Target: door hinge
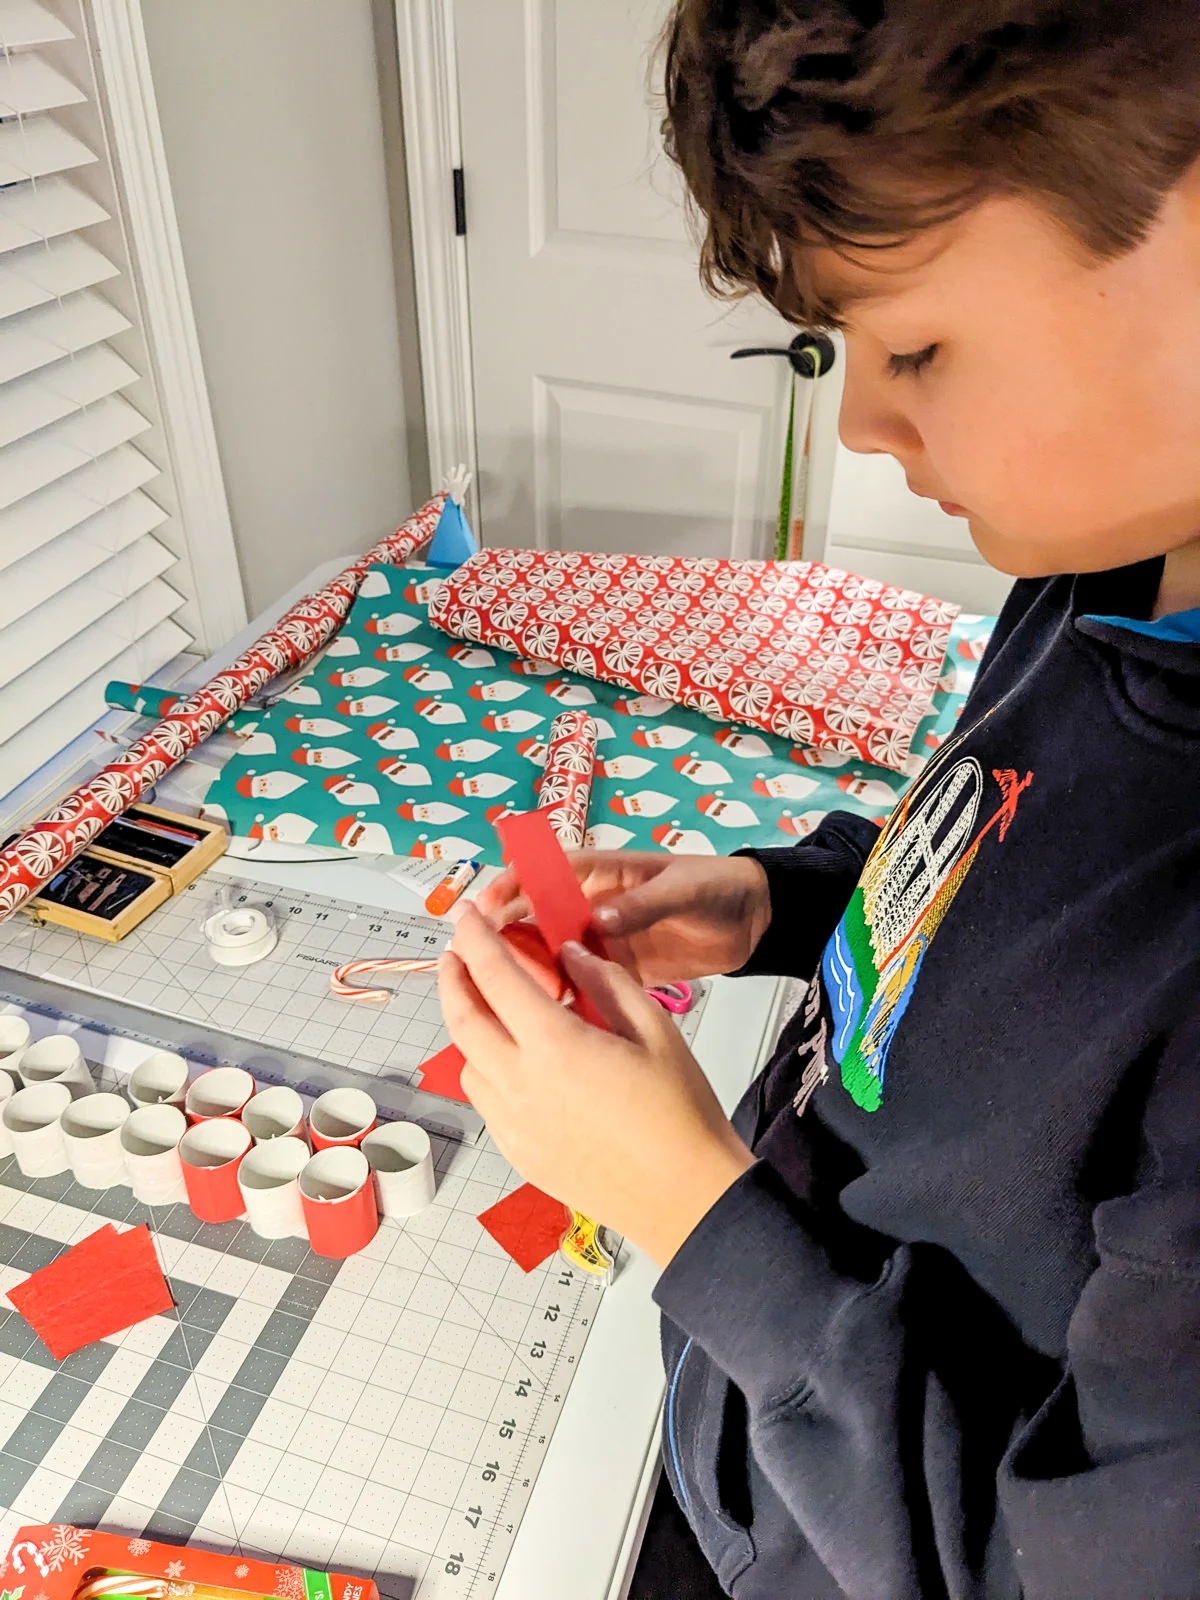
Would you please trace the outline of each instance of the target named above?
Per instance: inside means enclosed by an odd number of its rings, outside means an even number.
[[[455,168],[452,173],[455,221],[455,233],[458,238],[466,235],[467,229],[464,172],[462,168]]]

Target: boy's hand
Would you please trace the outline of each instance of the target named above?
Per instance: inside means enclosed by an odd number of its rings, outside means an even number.
[[[484,918],[468,907],[458,924],[451,949],[442,959],[439,976],[441,1004],[451,1036],[467,1059],[461,1082],[502,1153],[526,1179],[577,1210],[613,1226],[664,1267],[709,1208],[754,1160],[722,1112],[710,1086],[670,1019],[628,973],[574,945],[564,947],[562,960],[573,989],[587,994],[615,1031],[603,1033],[554,1002],[516,960]]]
[[[772,914],[764,869],[750,857],[672,856],[649,852],[583,852],[571,854],[572,866],[592,907],[595,927],[603,935],[612,956],[647,985],[692,979],[736,970],[748,960],[765,932]],[[532,914],[511,871],[504,873],[479,893],[478,907],[496,928]]]

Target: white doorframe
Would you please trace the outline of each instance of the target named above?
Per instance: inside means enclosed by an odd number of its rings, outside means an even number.
[[[174,479],[181,528],[188,551],[202,646],[213,651],[245,626],[246,611],[234,539],[170,185],[139,0],[89,0],[103,113],[113,147],[115,178],[120,187],[129,237],[133,285],[142,309],[142,324],[160,403],[161,421]]]
[[[465,463],[473,475],[467,513],[478,526],[477,467],[466,242],[456,235],[452,173],[462,165],[453,0],[395,0],[400,79],[407,165],[421,364],[431,482],[436,489],[449,469]]]

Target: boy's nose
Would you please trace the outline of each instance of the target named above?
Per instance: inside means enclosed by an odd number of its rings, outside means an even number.
[[[897,381],[871,369],[869,352],[855,349],[848,339],[845,382],[839,418],[839,435],[844,446],[855,453],[884,453],[892,455],[904,462],[922,454],[923,445],[920,433],[899,403]]]

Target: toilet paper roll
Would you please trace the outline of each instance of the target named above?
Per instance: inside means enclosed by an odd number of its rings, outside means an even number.
[[[59,1121],[62,1113],[71,1103],[71,1089],[66,1083],[42,1081],[15,1092],[4,1105],[2,1120],[10,1138],[19,1169],[27,1177],[53,1176],[68,1171],[68,1162]]]
[[[32,1036],[29,1024],[23,1017],[9,1013],[0,1015],[0,1069],[19,1081],[19,1056],[29,1044]]]
[[[124,1097],[114,1093],[96,1093],[70,1104],[61,1114],[60,1127],[69,1167],[77,1183],[86,1188],[101,1190],[124,1184],[127,1178],[120,1132],[132,1109]]]
[[[3,1123],[3,1114],[4,1106],[18,1087],[18,1083],[10,1073],[0,1069],[0,1158],[10,1155],[13,1149],[11,1137]]]
[[[299,1175],[311,1157],[309,1148],[302,1139],[288,1136],[265,1139],[246,1153],[238,1170],[238,1179],[245,1213],[253,1231],[262,1238],[308,1237],[299,1186]]]
[[[399,1121],[382,1123],[366,1137],[360,1147],[371,1168],[380,1214],[385,1219],[411,1217],[429,1205],[434,1197],[436,1187],[430,1138],[425,1130],[416,1124]]]
[[[342,1259],[364,1248],[378,1229],[378,1207],[369,1164],[360,1149],[345,1144],[317,1151],[301,1172],[299,1183],[304,1216],[311,1247],[315,1253],[328,1258]]]
[[[234,1220],[243,1215],[244,1205],[237,1175],[243,1158],[252,1145],[251,1135],[242,1122],[234,1117],[209,1118],[190,1127],[181,1140],[179,1150],[188,1202],[196,1216],[209,1223],[221,1223]]]
[[[309,1116],[309,1130],[314,1151],[336,1146],[357,1146],[376,1125],[377,1109],[375,1102],[365,1091],[353,1088],[339,1087],[325,1092],[313,1103]]]
[[[135,1197],[140,1203],[152,1206],[170,1205],[187,1200],[178,1148],[188,1126],[183,1110],[170,1105],[161,1104],[134,1109],[123,1125],[120,1137],[127,1175]]]
[[[190,1084],[185,1101],[185,1109],[189,1122],[196,1124],[207,1119],[238,1117],[256,1092],[255,1081],[249,1072],[237,1067],[223,1066],[204,1071]]]
[[[182,1108],[186,1098],[189,1070],[186,1060],[175,1052],[159,1051],[149,1056],[134,1069],[127,1083],[127,1092],[135,1107],[166,1104]]]
[[[78,1043],[72,1036],[60,1033],[48,1035],[26,1047],[20,1055],[18,1069],[25,1086],[56,1083],[66,1085],[73,1099],[95,1092],[95,1085]]]
[[[296,1090],[284,1085],[276,1085],[261,1091],[247,1104],[242,1113],[242,1121],[250,1132],[256,1145],[283,1138],[297,1138],[307,1146],[304,1128],[305,1124],[304,1102]]]

